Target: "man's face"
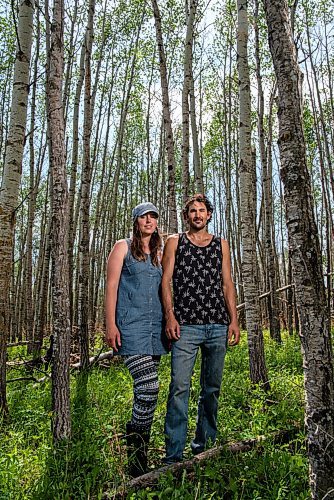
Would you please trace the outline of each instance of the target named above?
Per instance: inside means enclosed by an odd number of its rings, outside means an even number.
[[[209,211],[208,213],[205,203],[195,201],[189,206],[187,215],[186,219],[189,224],[189,226],[193,229],[199,230],[204,228],[210,218],[211,214]]]

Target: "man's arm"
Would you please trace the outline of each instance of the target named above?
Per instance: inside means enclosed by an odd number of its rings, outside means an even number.
[[[178,340],[180,336],[180,327],[175,317],[174,313],[172,297],[171,284],[175,262],[175,256],[177,248],[179,235],[177,234],[169,237],[166,242],[164,249],[162,261],[163,272],[162,281],[162,299],[166,322],[166,334],[169,340]]]
[[[105,299],[106,328],[105,339],[106,343],[117,352],[119,347],[121,346],[121,338],[120,333],[116,325],[116,306],[118,289],[121,271],[122,270],[123,262],[127,252],[127,244],[125,240],[121,240],[116,242],[108,257],[107,270],[106,292]]]
[[[231,275],[231,262],[229,246],[227,240],[221,239],[222,251],[222,270],[223,288],[224,296],[226,304],[230,317],[231,322],[230,322],[228,335],[229,343],[232,346],[238,344],[240,339],[240,330],[238,324],[236,304],[236,293],[233,281]]]

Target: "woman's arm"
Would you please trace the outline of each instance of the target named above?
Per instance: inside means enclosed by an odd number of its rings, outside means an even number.
[[[121,345],[121,338],[120,333],[116,325],[116,309],[117,295],[120,277],[124,259],[127,253],[128,246],[126,240],[118,240],[115,244],[108,257],[106,290],[105,301],[106,326],[105,341],[114,350],[118,353],[118,349]]]
[[[179,236],[177,233],[176,235],[172,235],[167,239],[163,254],[162,265],[163,269],[162,284],[162,299],[166,322],[166,334],[169,340],[178,340],[180,337],[180,327],[175,317],[174,313],[172,296],[171,285],[175,262],[175,255],[177,248]]]

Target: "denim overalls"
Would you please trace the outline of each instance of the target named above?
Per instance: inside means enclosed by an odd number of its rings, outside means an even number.
[[[162,271],[161,266],[157,267],[152,264],[150,255],[147,255],[146,261],[138,261],[132,255],[130,250],[131,240],[127,239],[128,251],[124,261],[121,273],[118,291],[118,295],[116,309],[116,323],[121,335],[121,340],[122,344],[118,351],[118,355],[134,355],[138,354],[157,355],[167,354],[167,338],[165,334],[163,320],[163,314],[161,300],[161,285]]]

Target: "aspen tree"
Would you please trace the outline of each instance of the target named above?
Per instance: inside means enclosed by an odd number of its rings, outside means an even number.
[[[35,152],[36,102],[38,71],[38,67],[40,52],[40,26],[39,11],[37,8],[36,17],[36,52],[33,67],[33,72],[32,93],[30,115],[29,150],[29,162],[30,166],[29,187],[28,220],[25,267],[25,286],[26,308],[25,320],[26,326],[26,338],[31,341],[28,345],[28,353],[36,355],[34,334],[35,328],[35,304],[33,298],[33,232],[35,217],[36,201],[42,165],[44,159],[45,147],[38,148],[39,154],[39,158],[37,162],[37,169],[35,163]],[[42,133],[41,142],[45,139]]]
[[[166,58],[162,34],[162,29],[161,16],[157,0],[152,0],[152,5],[155,21],[156,37],[158,49],[161,84],[163,107],[163,119],[165,135],[167,158],[168,180],[168,186],[167,191],[168,195],[169,229],[170,232],[178,232],[177,221],[176,199],[175,188],[175,160],[174,145],[169,94]]]
[[[73,325],[74,308],[73,291],[74,259],[74,248],[75,236],[77,225],[77,218],[75,214],[75,200],[77,175],[79,152],[79,115],[80,101],[84,78],[85,43],[82,43],[80,54],[79,71],[78,79],[76,84],[73,110],[72,133],[72,151],[69,188],[69,225],[68,229],[69,237],[68,253],[70,301],[70,310],[71,328]]]
[[[62,86],[64,63],[64,47],[63,43],[64,23],[64,0],[54,0],[50,50],[50,63],[48,83],[48,98],[49,104],[48,117],[49,125],[51,184],[52,218],[51,241],[52,271],[51,269],[53,328],[54,344],[52,368],[52,391],[53,431],[54,440],[58,441],[69,438],[71,433],[70,406],[69,365],[70,343],[70,310],[68,268],[68,192],[66,172],[65,127],[62,94]]]
[[[0,192],[0,258],[1,262],[0,271],[0,411],[6,414],[8,410],[6,396],[6,344],[9,332],[10,317],[9,300],[9,294],[12,270],[12,263],[13,241],[16,211],[21,180],[23,154],[27,116],[28,91],[33,25],[34,0],[21,0],[19,4],[17,31],[17,47],[16,51],[10,120],[3,174]]]
[[[182,155],[183,181],[182,185],[183,191],[183,201],[185,202],[189,194],[189,159],[190,145],[189,122],[190,117],[190,121],[192,134],[193,160],[193,165],[195,181],[195,190],[200,193],[204,192],[203,176],[201,170],[197,124],[196,116],[195,95],[193,69],[193,58],[194,34],[196,15],[198,4],[198,0],[191,0],[186,2],[186,9],[187,27],[185,40],[184,59],[184,76],[182,94],[182,130],[183,134],[182,149]]]
[[[261,71],[261,62],[259,32],[258,22],[259,12],[259,1],[255,0],[255,14],[254,19],[255,25],[254,29],[255,33],[255,51],[258,100],[258,135],[260,154],[262,169],[263,198],[264,214],[264,246],[265,258],[264,260],[266,280],[270,294],[268,297],[268,305],[270,332],[271,337],[278,342],[281,342],[279,315],[277,293],[276,291],[278,287],[274,256],[273,220],[272,187],[272,172],[271,153],[268,154],[265,143],[264,116],[264,96]]]
[[[238,10],[237,60],[238,64],[239,84],[240,114],[239,141],[239,154],[240,190],[242,247],[243,286],[245,299],[246,323],[248,337],[250,372],[251,381],[256,384],[261,383],[268,390],[269,384],[264,356],[264,346],[260,315],[259,292],[257,277],[256,232],[256,178],[255,163],[252,157],[251,140],[251,101],[249,72],[247,56],[248,30],[247,0],[237,0]]]
[[[278,87],[279,148],[281,164],[281,177],[283,181],[286,218],[291,256],[293,280],[295,284],[296,300],[299,314],[301,343],[302,347],[306,404],[305,412],[310,470],[310,482],[312,497],[316,499],[331,498],[333,491],[334,463],[334,383],[332,350],[318,232],[315,221],[310,179],[307,166],[302,117],[302,75],[298,64],[295,46],[293,39],[287,0],[264,0],[270,50],[272,55]]]
[[[79,267],[79,298],[78,302],[79,320],[80,356],[80,362],[83,369],[87,368],[89,364],[89,313],[88,304],[90,257],[89,253],[90,239],[90,223],[89,219],[90,211],[90,197],[92,170],[91,165],[91,144],[92,116],[93,112],[91,100],[91,58],[93,39],[93,26],[95,7],[95,0],[90,0],[88,8],[88,18],[85,41],[85,86],[84,109],[84,133],[82,178],[80,196],[81,201],[80,210],[81,236],[79,254],[80,254]]]

